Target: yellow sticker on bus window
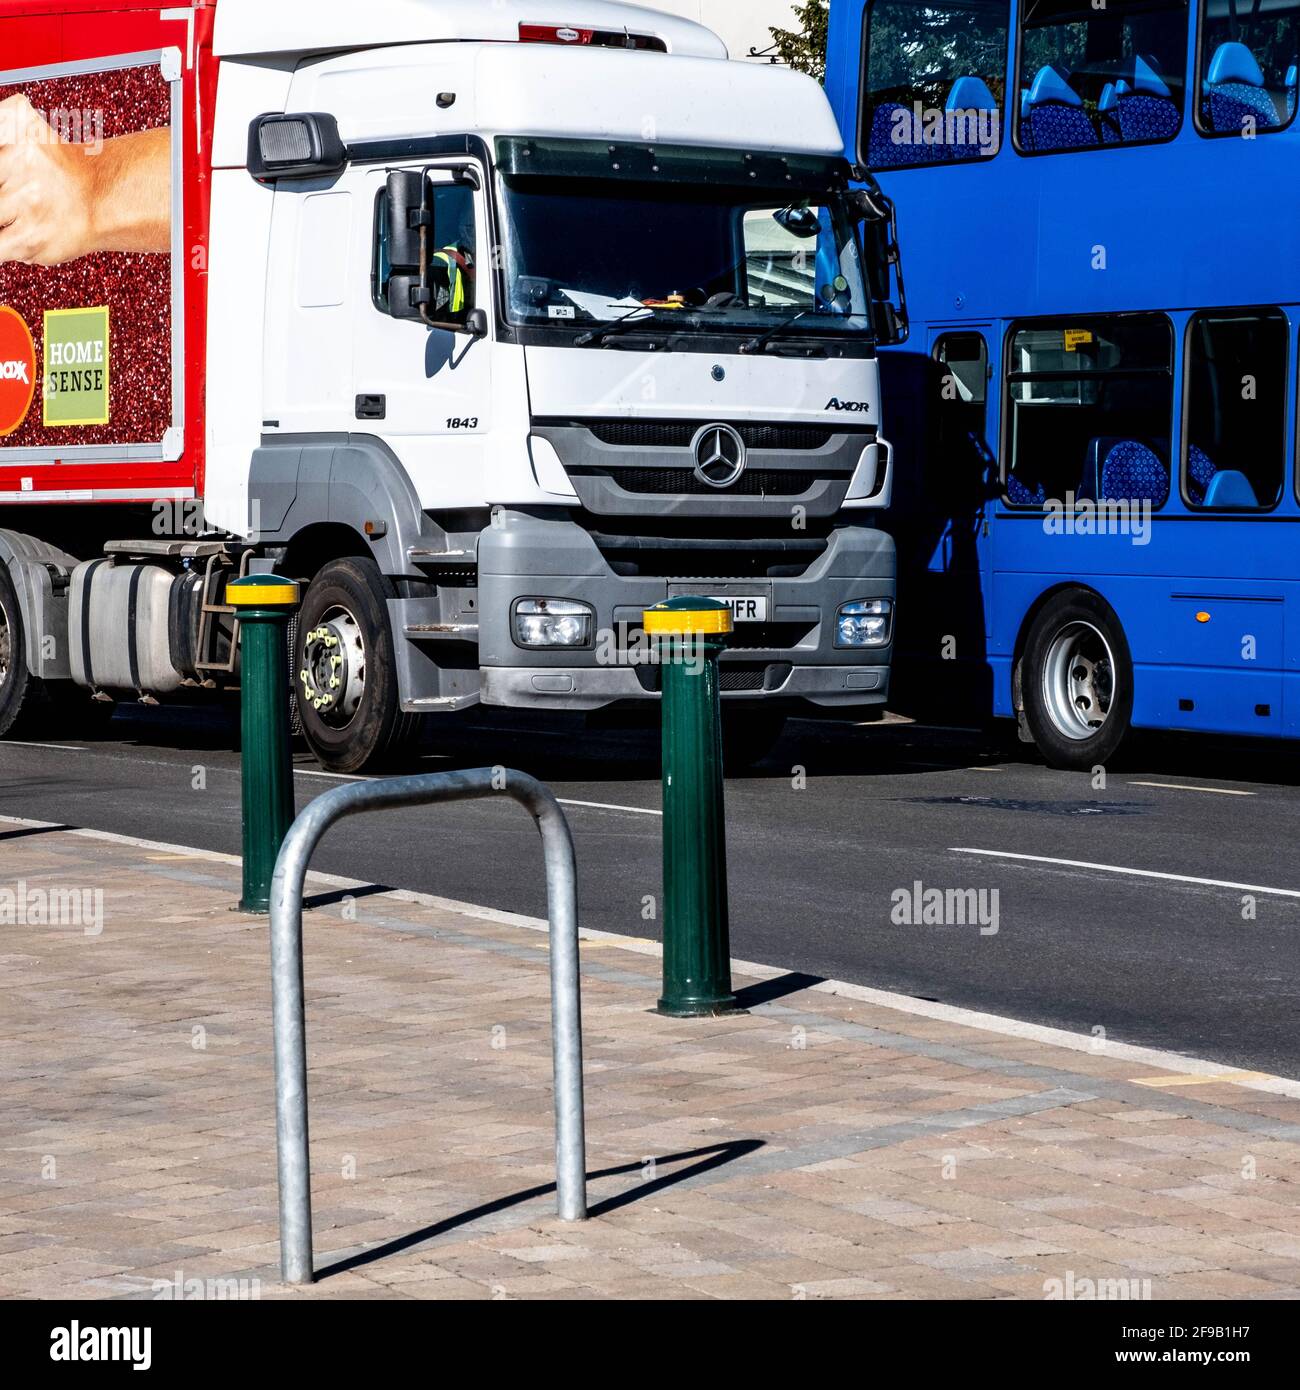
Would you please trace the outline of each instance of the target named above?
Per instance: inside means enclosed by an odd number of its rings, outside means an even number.
[[[1069,352],[1075,352],[1080,345],[1091,344],[1094,340],[1091,330],[1073,329],[1065,329],[1064,334],[1064,351]]]

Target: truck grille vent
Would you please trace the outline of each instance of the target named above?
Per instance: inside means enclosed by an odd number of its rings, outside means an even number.
[[[643,495],[740,496],[757,497],[801,497],[824,479],[816,473],[787,470],[747,469],[736,483],[724,489],[714,488],[701,481],[691,469],[617,468],[602,471],[603,475],[628,492]],[[574,469],[574,473],[582,473],[588,470]]]
[[[603,443],[619,447],[638,448],[689,448],[700,428],[700,422],[596,421],[587,423],[587,428]],[[759,425],[747,424],[736,426],[748,448],[758,450],[781,450],[789,452],[814,451],[825,447],[833,438],[833,430],[809,425]]]

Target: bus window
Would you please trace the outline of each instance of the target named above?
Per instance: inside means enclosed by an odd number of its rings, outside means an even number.
[[[1203,0],[1198,82],[1200,97],[1196,123],[1203,134],[1253,137],[1258,133],[1276,131],[1288,125],[1295,114],[1300,40],[1300,0],[1272,0],[1266,5],[1248,0]]]
[[[1099,6],[1094,0],[1026,0],[1023,6],[1017,101],[1017,143],[1022,152],[1038,153],[1164,141],[1176,136],[1182,118],[1188,18],[1187,0],[1112,0]]]
[[[1011,338],[1008,365],[1008,423],[1009,461],[1004,498],[1012,506],[1043,506],[1049,499],[1068,504],[1073,500],[1143,500],[1156,509],[1165,504],[1170,488],[1170,435],[1173,410],[1173,333],[1164,315],[1137,314],[1120,316],[1088,317],[1018,327]]]
[[[1199,314],[1190,324],[1186,388],[1187,442],[1184,477],[1184,497],[1192,507],[1271,509],[1280,498],[1285,470],[1288,324],[1279,310],[1228,311]]]
[[[867,39],[859,159],[873,169],[974,161],[995,155],[1001,144],[1009,19],[1009,0],[943,0],[922,6],[914,0],[872,0],[866,13]]]

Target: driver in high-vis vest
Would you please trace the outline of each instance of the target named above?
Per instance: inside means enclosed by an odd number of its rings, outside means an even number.
[[[458,227],[456,240],[433,253],[432,263],[443,267],[448,275],[446,289],[438,288],[434,317],[444,314],[459,321],[474,305],[475,270],[474,251],[476,236],[472,191],[460,187],[437,190],[437,221],[440,226],[455,222]]]

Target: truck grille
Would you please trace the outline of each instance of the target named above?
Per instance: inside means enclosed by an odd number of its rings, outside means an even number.
[[[688,448],[701,428],[700,422],[629,421],[585,421],[586,426],[599,441],[612,446],[643,449]],[[736,427],[748,448],[756,450],[780,450],[790,452],[814,451],[825,447],[833,437],[833,430],[813,425],[761,425],[745,424]]]
[[[723,492],[730,496],[786,497],[796,498],[804,495],[824,479],[824,474],[807,471],[755,469],[746,470],[737,482],[724,489],[713,488],[699,479],[692,470],[665,468],[630,468],[592,469],[574,468],[571,472],[577,476],[603,476],[627,492],[642,495],[675,495],[716,496]]]

